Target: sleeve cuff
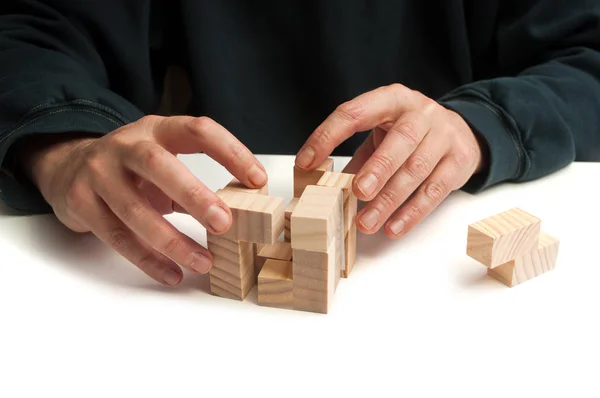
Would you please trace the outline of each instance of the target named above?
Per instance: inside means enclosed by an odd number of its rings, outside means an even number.
[[[486,103],[479,99],[469,99],[459,98],[440,102],[441,105],[461,115],[470,127],[488,146],[488,161],[487,168],[475,175],[460,189],[470,193],[477,193],[499,183],[516,179],[520,173],[521,163],[521,147],[518,140],[502,117],[503,112],[494,108],[492,104]]]

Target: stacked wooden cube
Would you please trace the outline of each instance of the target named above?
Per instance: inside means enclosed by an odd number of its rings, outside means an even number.
[[[259,305],[321,313],[328,313],[340,278],[349,276],[355,263],[356,251],[356,225],[357,200],[351,190],[354,175],[333,172],[333,161],[330,157],[317,169],[306,173],[294,167],[294,199],[285,207],[283,198],[268,196],[268,187],[258,190],[246,189],[236,179],[216,193],[231,209],[233,214],[233,225],[227,233],[217,236],[209,233],[207,237],[208,249],[213,254],[214,263],[210,273],[211,293],[229,299],[244,300],[255,285],[257,285]]]
[[[534,216],[518,208],[514,208],[481,220],[468,226],[467,247],[467,255],[489,268],[486,273],[508,286],[512,287],[534,278],[555,268],[559,249],[559,239],[541,231],[541,220]]]

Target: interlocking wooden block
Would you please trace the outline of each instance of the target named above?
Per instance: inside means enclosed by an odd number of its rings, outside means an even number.
[[[243,301],[255,284],[254,261],[253,244],[248,242],[235,242],[207,232],[207,248],[212,253],[214,261],[209,276],[211,293],[221,297]]]
[[[271,244],[275,242],[283,231],[284,227],[284,198],[221,189],[215,192],[232,211],[233,217],[233,224],[229,231],[219,236],[234,241],[241,241],[265,244]]]
[[[537,248],[541,230],[541,220],[534,216],[518,208],[514,208],[484,219],[469,225],[467,241],[467,255],[473,258],[489,268],[497,267]]]
[[[293,291],[293,269],[292,262],[272,259],[268,259],[265,263],[261,271],[258,276],[258,305],[265,306],[289,309],[293,309],[294,300]]]
[[[341,277],[348,278],[355,264],[356,260],[357,233],[357,229],[355,225],[345,236],[345,268],[342,271]]]
[[[287,242],[278,241],[274,243],[269,245],[263,245],[258,253],[256,258],[255,265],[256,275],[259,275],[260,272],[267,260],[272,259],[277,260],[288,261],[292,261],[292,251],[291,244]]]
[[[522,255],[517,258],[497,267],[486,270],[489,275],[510,287],[513,287],[551,270],[555,268],[559,249],[559,240],[545,232],[541,232],[537,249],[531,251]]]
[[[237,178],[233,178],[232,181],[223,188],[225,190],[229,190],[239,192],[253,193],[255,194],[268,195],[269,190],[268,189],[268,184],[266,184],[261,188],[256,189],[254,188],[249,188],[240,182]]]
[[[284,214],[285,219],[284,232],[284,241],[289,242],[291,242],[291,215],[296,206],[298,202],[299,198],[293,198],[290,202],[285,209]]]
[[[310,185],[316,185],[322,176],[326,171],[333,171],[334,163],[332,158],[328,158],[319,166],[315,169],[310,171],[303,171],[294,166],[294,197],[299,198],[302,194],[305,188]]]
[[[334,296],[336,280],[339,280],[340,272],[340,268],[336,266],[336,261],[337,255],[336,251],[337,242],[333,240],[326,252],[293,249],[293,286],[294,310],[321,313],[328,313]]]

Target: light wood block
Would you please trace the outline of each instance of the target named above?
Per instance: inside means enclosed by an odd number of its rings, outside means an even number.
[[[294,300],[293,291],[293,269],[292,262],[272,259],[268,259],[265,263],[261,271],[258,276],[258,304],[264,306],[289,309],[293,309]]]
[[[339,280],[341,270],[336,265],[336,241],[332,241],[330,246],[326,252],[322,252],[293,249],[293,284],[294,310],[321,313],[328,313],[334,296],[336,280]]]
[[[537,249],[522,255],[516,259],[494,268],[487,270],[489,275],[510,287],[513,287],[549,271],[555,269],[559,248],[559,240],[552,236],[542,232],[539,241]]]
[[[299,200],[291,216],[291,244],[293,249],[299,249],[326,252],[334,239],[341,235],[343,240],[343,194],[341,189],[336,187],[326,187],[311,185],[307,186],[302,196]]]
[[[310,171],[303,171],[294,166],[294,197],[299,198],[302,194],[306,186],[312,185],[316,185],[317,183],[326,171],[333,171],[334,166],[334,162],[332,158],[328,158],[319,166],[315,169]]]
[[[299,200],[299,198],[293,198],[288,204],[284,212],[285,223],[284,226],[284,241],[289,242],[291,242],[291,215],[297,204]]]
[[[341,269],[341,276],[344,278],[348,278],[352,271],[354,267],[356,260],[357,229],[354,225],[346,235],[345,240],[345,269]]]
[[[255,265],[256,275],[258,276],[265,263],[269,259],[273,259],[277,260],[290,261],[292,260],[292,251],[291,244],[288,242],[278,241],[270,245],[264,245],[258,253],[256,258]]]
[[[271,244],[275,242],[284,230],[284,211],[285,207],[283,198],[222,189],[215,192],[232,211],[233,217],[233,224],[229,231],[219,236],[233,241],[241,241],[265,244]]]
[[[540,235],[541,223],[540,219],[518,208],[514,208],[484,219],[469,225],[467,241],[467,255],[473,258],[489,268],[493,268],[503,264],[537,248]]]
[[[345,233],[347,233],[354,224],[355,226],[355,222],[357,211],[357,198],[352,189],[353,180],[355,175],[353,174],[326,171],[316,185],[321,186],[338,187],[342,189],[344,196],[344,217]]]
[[[231,241],[220,236],[207,233],[207,247],[213,256],[214,262],[209,275],[210,283],[211,293],[215,295],[227,298],[239,300],[244,300],[255,284],[253,244],[248,242],[239,242]]]
[[[232,181],[223,188],[225,190],[229,190],[239,192],[253,193],[255,194],[268,195],[269,190],[268,189],[268,184],[266,184],[261,188],[255,189],[257,188],[249,188],[240,182],[237,178],[233,178]]]

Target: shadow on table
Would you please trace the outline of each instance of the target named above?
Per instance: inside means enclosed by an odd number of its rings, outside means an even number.
[[[161,285],[152,279],[93,235],[74,233],[68,229],[53,216],[37,216],[35,222],[28,223],[29,229],[23,232],[26,236],[18,238],[17,245],[23,244],[29,250],[36,250],[40,259],[51,259],[51,266],[59,266],[78,276],[109,285],[170,293],[178,293],[194,291],[209,293],[209,283],[207,275],[192,274],[184,270],[184,278],[181,284],[174,288]]]

